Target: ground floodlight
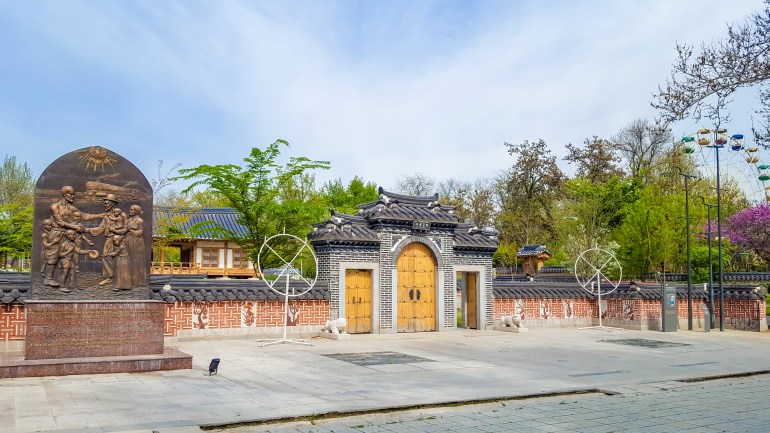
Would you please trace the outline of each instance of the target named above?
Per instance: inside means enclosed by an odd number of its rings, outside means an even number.
[[[213,358],[210,363],[209,368],[209,375],[212,375],[217,373],[218,366],[220,362],[220,358]]]

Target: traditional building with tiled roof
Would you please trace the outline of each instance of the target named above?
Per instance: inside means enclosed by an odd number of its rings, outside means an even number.
[[[352,216],[332,210],[330,219],[314,225],[314,231],[307,236],[319,259],[319,277],[331,291],[331,316],[347,318],[349,333],[384,333],[451,330],[459,327],[482,329],[492,326],[492,256],[498,244],[496,231],[479,229],[460,221],[453,207],[440,204],[437,195],[423,197],[403,195],[386,191],[380,188],[378,200],[359,205],[359,211]]]
[[[547,260],[551,258],[551,254],[544,245],[522,245],[517,252],[517,258],[523,259],[523,269],[526,274],[533,275],[538,272]]]
[[[247,252],[236,243],[226,238],[214,228],[223,227],[238,235],[247,235],[247,228],[238,222],[240,214],[237,210],[228,208],[178,209],[155,207],[153,238],[157,240],[166,236],[169,228],[179,233],[172,240],[165,242],[166,246],[178,249],[179,253],[178,260],[168,260],[162,248],[157,257],[153,257],[151,272],[155,274],[203,274],[213,277],[255,277],[255,272]]]

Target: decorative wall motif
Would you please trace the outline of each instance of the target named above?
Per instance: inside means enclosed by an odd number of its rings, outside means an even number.
[[[635,300],[622,300],[622,311],[621,318],[624,320],[635,320]]]
[[[20,305],[13,305],[5,304],[0,306],[0,341],[4,342],[15,341],[22,341],[25,339],[26,331],[26,319],[25,308]]]
[[[165,306],[164,337],[174,337],[182,330],[254,327],[279,327],[283,325],[283,303],[279,301],[218,301],[214,302],[177,302]],[[547,305],[550,312],[549,320],[595,318],[595,302],[585,299],[495,299],[493,306],[494,321],[499,321],[502,316],[520,314],[523,320],[539,319],[540,306]],[[608,300],[606,319],[656,323],[660,320],[661,307],[660,301],[639,299],[635,300]],[[726,328],[757,331],[756,324],[766,320],[763,301],[727,301],[726,306]],[[0,342],[24,341],[26,333],[26,315],[24,306],[17,304],[0,305]],[[296,326],[323,326],[330,317],[330,302],[326,300],[298,300],[295,307],[299,314],[296,321]],[[693,302],[693,319],[702,320],[701,302]],[[687,318],[687,304],[679,300],[678,305],[679,320]],[[556,307],[563,307],[568,302],[572,304],[573,317],[567,317]]]
[[[289,301],[287,310],[287,326],[297,326],[298,319],[301,313],[298,300],[294,299]]]
[[[516,299],[514,303],[514,308],[513,312],[514,314],[518,314],[521,318],[522,320],[526,318],[526,315],[524,307],[524,300],[522,299]]]
[[[256,302],[241,302],[241,320],[240,327],[254,327],[256,323]]]
[[[192,306],[193,316],[193,320],[192,325],[193,329],[205,329],[208,327],[209,319],[209,303],[205,301],[201,302],[194,302]]]
[[[563,303],[563,314],[565,318],[573,318],[575,317],[574,312],[574,300],[570,299],[568,300],[564,300]]]
[[[542,319],[548,319],[551,315],[550,309],[550,305],[545,301],[541,301],[539,307],[539,317]]]

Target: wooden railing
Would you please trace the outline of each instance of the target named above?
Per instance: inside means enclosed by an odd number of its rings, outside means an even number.
[[[250,267],[244,268],[227,268],[203,266],[195,263],[187,262],[152,262],[151,269],[151,274],[206,274],[210,276],[217,277],[231,276],[238,277],[255,277],[254,269]]]

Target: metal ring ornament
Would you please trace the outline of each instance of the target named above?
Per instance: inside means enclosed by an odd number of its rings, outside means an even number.
[[[312,289],[317,279],[318,269],[318,260],[312,248],[303,239],[291,234],[276,234],[266,239],[258,252],[257,261],[257,266],[259,271],[268,287],[276,293],[283,296],[294,297],[298,297],[304,295]],[[305,282],[308,286],[302,291],[295,293],[291,293],[285,292],[275,287],[276,283],[284,276],[287,280],[285,288],[288,288],[288,280],[290,276],[287,271],[290,269],[296,269],[293,265],[296,260],[306,247],[309,250],[313,258],[315,266],[315,274],[311,280],[306,279],[303,275],[299,274],[299,278]],[[264,279],[264,270],[261,264],[261,260],[263,253],[266,249],[270,251],[283,261],[284,264],[283,269],[275,280]],[[280,238],[288,238],[291,240],[297,241],[303,246],[295,252],[292,258],[288,261],[270,245],[271,241],[275,244],[275,240]]]
[[[581,287],[589,293],[593,295],[599,294],[602,295],[609,294],[615,291],[618,287],[622,278],[622,268],[614,255],[610,252],[601,248],[593,248],[582,252],[576,260],[574,269],[576,278]],[[602,272],[612,263],[611,269],[617,267],[620,273],[615,283]],[[594,271],[589,278],[579,273],[579,263],[587,264]],[[597,289],[595,291],[593,282],[601,283],[602,280],[607,281],[612,288],[610,291],[601,291],[600,284],[596,284]],[[586,257],[590,253],[597,253],[596,257],[601,258],[595,262],[602,262],[600,263],[591,263]],[[594,280],[598,277],[598,281]]]

